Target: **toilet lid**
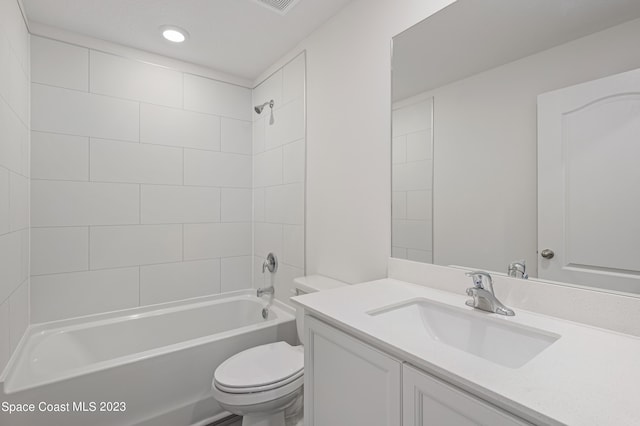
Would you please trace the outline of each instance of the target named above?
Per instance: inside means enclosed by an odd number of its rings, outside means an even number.
[[[251,348],[235,355],[223,362],[216,370],[214,374],[215,382],[225,388],[258,388],[281,382],[293,377],[301,375],[304,367],[304,354],[301,346],[293,347],[285,342],[276,342]]]

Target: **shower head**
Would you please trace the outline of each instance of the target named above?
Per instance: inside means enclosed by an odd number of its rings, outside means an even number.
[[[274,100],[269,100],[271,101],[266,102],[261,105],[255,106],[254,109],[257,114],[261,114],[261,113],[266,106],[269,105],[272,110],[274,106]]]

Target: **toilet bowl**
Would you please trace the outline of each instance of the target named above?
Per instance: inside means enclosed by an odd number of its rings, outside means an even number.
[[[304,375],[304,351],[302,345],[294,346],[282,341],[250,348],[235,355],[225,361],[216,369],[212,386],[213,396],[223,408],[232,413],[243,416],[243,426],[288,426],[287,419],[291,425],[294,418],[301,415]],[[294,279],[294,288],[297,295],[334,288],[345,285],[341,282],[321,276],[308,276]],[[303,312],[298,310],[296,320],[299,338],[303,342]]]

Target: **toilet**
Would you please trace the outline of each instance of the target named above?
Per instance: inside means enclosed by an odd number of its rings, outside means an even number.
[[[227,359],[215,371],[212,387],[213,395],[220,405],[229,412],[243,416],[242,426],[288,426],[285,421],[288,411],[294,411],[301,417],[304,376],[304,350],[302,345],[292,346],[286,342],[282,341],[249,348]],[[343,283],[320,275],[294,278],[294,289],[297,295],[330,289],[346,285]],[[303,309],[296,309],[296,323],[299,340],[304,341]],[[296,420],[290,418],[289,423],[295,425]]]

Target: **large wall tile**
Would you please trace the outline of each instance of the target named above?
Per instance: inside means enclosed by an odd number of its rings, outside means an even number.
[[[252,256],[243,256],[239,257],[221,258],[221,292],[227,292],[247,289],[252,287]]]
[[[31,177],[35,179],[67,180],[80,181],[89,181],[89,137],[73,136],[39,132],[31,132]]]
[[[283,250],[283,225],[279,224],[257,223],[254,226],[254,253],[255,255],[264,259],[269,252],[273,252],[276,256],[282,256]]]
[[[32,322],[41,322],[131,308],[138,305],[139,289],[139,268],[128,268],[99,271],[93,271],[32,277],[31,288]]]
[[[283,102],[287,103],[295,99],[299,99],[304,98],[305,90],[305,53],[299,55],[285,66],[283,69]]]
[[[182,184],[183,174],[183,153],[181,149],[177,148],[143,144],[95,139],[91,139],[90,162],[90,177],[92,181],[109,182],[167,184]]]
[[[9,320],[10,324],[10,339],[12,351],[16,349],[29,324],[29,316],[30,312],[29,303],[30,294],[29,285],[29,280],[25,280],[14,292],[9,299],[9,308],[10,316]]]
[[[141,195],[141,218],[143,224],[182,223],[220,222],[220,188],[169,186],[143,185]]]
[[[9,296],[18,286],[22,281],[23,273],[22,269],[23,261],[23,245],[22,232],[13,232],[0,237],[0,301],[6,300]]]
[[[302,225],[304,222],[304,186],[301,184],[292,184],[265,188],[265,221],[271,223],[276,223]]]
[[[178,107],[182,107],[182,73],[162,67],[101,52],[90,50],[91,69],[90,86],[90,92],[162,105]]]
[[[265,188],[254,188],[253,193],[253,218],[254,222],[265,222]]]
[[[200,151],[186,149],[184,153],[185,185],[229,187],[236,188],[251,188],[251,178],[252,174],[251,167],[252,160],[251,156],[235,154]]]
[[[253,181],[254,187],[260,187],[278,185],[283,184],[283,150],[280,148],[258,154],[254,156],[253,173]]]
[[[263,117],[255,121],[254,121],[252,130],[253,136],[253,155],[263,152],[265,150],[266,128],[266,119]]]
[[[37,275],[66,272],[71,272],[88,270],[89,264],[89,232],[88,227],[58,227],[54,228],[32,228],[31,233],[31,275]]]
[[[251,254],[251,223],[221,223],[217,224],[188,224],[184,225],[184,256],[185,260],[192,260],[223,257],[244,256]]]
[[[283,183],[300,183],[305,181],[305,165],[306,161],[305,150],[305,139],[289,144],[283,147],[284,154],[283,155]]]
[[[88,92],[89,70],[89,49],[49,39],[36,36],[31,36],[31,78],[33,82]]]
[[[221,222],[250,222],[252,219],[252,189],[223,189],[221,193]]]
[[[305,129],[304,108],[303,99],[298,99],[276,109],[274,113],[274,125],[266,125],[266,132],[265,149],[271,149],[301,139],[305,137]]]
[[[5,103],[4,99],[0,98],[0,129],[3,129],[0,133],[0,165],[5,167],[12,171],[19,172],[26,176],[26,173],[23,169],[25,152],[23,146],[28,143],[28,130],[9,106]]]
[[[305,248],[304,233],[304,225],[283,225],[283,245],[282,262],[299,268],[304,268],[304,252]]]
[[[220,151],[220,118],[212,115],[146,104],[141,104],[140,133],[141,142],[153,144],[176,146],[216,151]]]
[[[12,353],[11,343],[10,336],[10,321],[9,304],[9,300],[0,303],[0,368],[4,369],[4,367],[9,360]]]
[[[34,180],[31,186],[32,199],[31,212],[31,225],[35,227],[96,225],[139,224],[139,185],[129,184],[53,181],[44,181]]]
[[[287,304],[291,305],[290,299],[294,294],[294,279],[305,275],[303,269],[290,266],[286,264],[282,264],[277,271],[274,284],[276,297],[281,301]]]
[[[10,228],[10,192],[9,171],[5,169],[0,167],[0,236],[5,234],[9,232]]]
[[[140,267],[140,305],[147,305],[215,294],[220,293],[220,259],[212,259],[214,260],[194,261]]]
[[[12,231],[24,229],[29,226],[29,179],[23,176],[11,172],[9,177],[10,183],[10,227]]]
[[[31,122],[33,130],[40,131],[130,141],[139,141],[139,104],[136,102],[42,85],[34,83],[32,87],[32,103]]]
[[[252,122],[223,118],[221,122],[221,151],[226,152],[251,155],[253,151],[252,144]]]
[[[197,111],[241,120],[250,121],[252,108],[251,103],[251,90],[238,86],[188,74],[184,74],[184,108],[188,110]]]
[[[139,225],[135,226],[107,226],[91,227],[90,232],[90,269],[96,269],[115,268],[129,266],[161,263],[174,262],[182,260],[182,225]]]

